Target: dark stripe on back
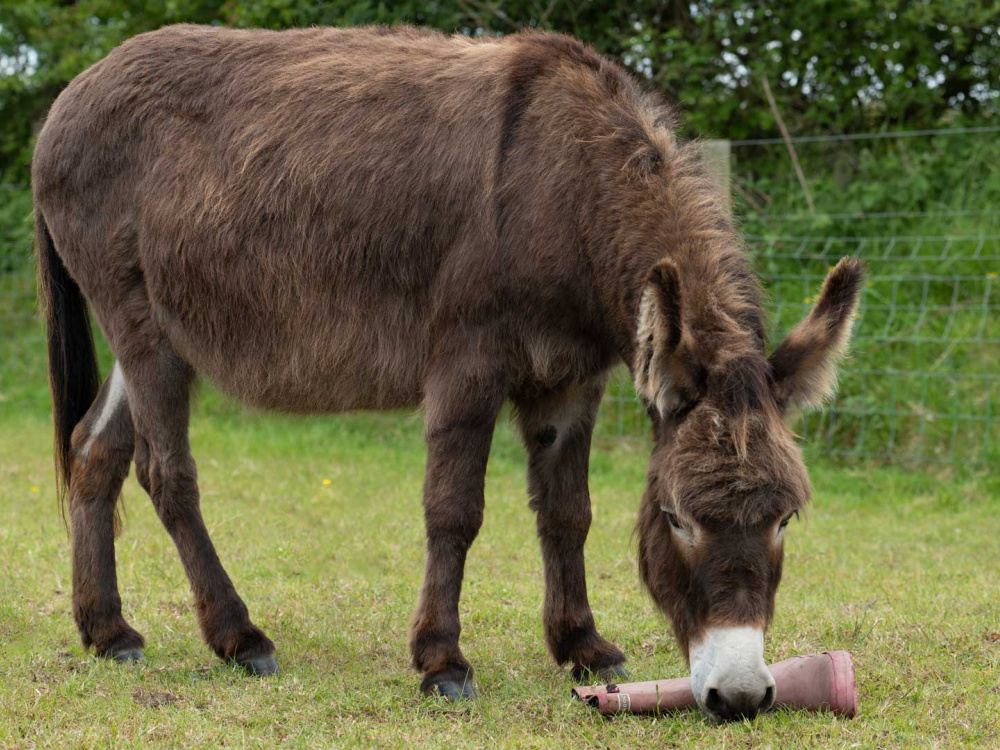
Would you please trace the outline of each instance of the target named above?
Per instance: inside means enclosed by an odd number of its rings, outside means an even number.
[[[532,99],[532,90],[536,81],[563,59],[605,73],[604,78],[613,83],[612,88],[617,89],[619,83],[618,76],[607,71],[613,70],[612,66],[605,65],[600,57],[578,41],[563,36],[538,34],[526,36],[515,41],[517,52],[508,77],[508,91],[498,145],[495,175],[495,231],[499,244],[505,248],[507,244],[506,229],[508,218],[508,209],[504,183],[507,163],[517,140],[519,129]]]

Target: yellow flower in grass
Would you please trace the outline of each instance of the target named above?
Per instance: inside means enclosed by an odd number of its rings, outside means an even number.
[[[31,492],[34,493],[40,492],[39,491],[39,487],[35,486],[32,486],[31,488]]]
[[[322,480],[322,484],[325,486],[327,486],[331,485],[331,480],[327,478],[326,478]]]

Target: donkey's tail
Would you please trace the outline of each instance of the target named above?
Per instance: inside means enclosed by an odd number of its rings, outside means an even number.
[[[57,252],[52,238],[40,209],[35,209],[35,229],[38,260],[38,289],[46,321],[50,387],[53,407],[56,478],[61,507],[70,482],[71,466],[71,438],[74,428],[83,417],[97,396],[100,382],[95,346],[86,302],[76,282],[72,279]]]

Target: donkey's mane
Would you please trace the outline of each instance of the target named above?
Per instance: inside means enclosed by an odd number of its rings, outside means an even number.
[[[685,301],[684,320],[703,337],[711,338],[714,351],[727,352],[727,358],[763,355],[765,344],[763,290],[735,221],[716,178],[707,171],[703,141],[682,141],[675,137],[681,121],[675,111],[656,94],[626,86],[619,98],[621,106],[606,114],[605,127],[620,139],[625,149],[622,170],[632,189],[626,191],[618,207],[624,215],[623,240],[634,247],[643,244],[638,236],[628,236],[633,232],[642,236],[646,246],[641,252],[653,252],[653,263],[666,254],[680,270]]]
[[[766,348],[764,292],[737,226],[722,197],[717,181],[706,172],[701,142],[678,143],[667,129],[657,126],[647,132],[648,140],[636,147],[636,153],[656,149],[660,180],[649,181],[649,190],[662,220],[658,240],[679,272],[682,302],[682,319],[696,367],[704,368],[705,384],[720,410],[731,418],[772,404]],[[661,104],[638,110],[645,121],[656,124],[673,118],[672,113]]]
[[[718,182],[707,171],[701,142],[680,143],[674,136],[678,121],[672,110],[652,94],[639,94],[629,109],[637,127],[626,129],[632,139],[628,164],[642,164],[646,169],[639,182],[637,211],[655,217],[655,225],[647,221],[640,231],[655,238],[660,254],[665,253],[677,271],[681,296],[680,313],[684,334],[678,355],[705,399],[726,423],[727,438],[740,461],[748,458],[747,441],[760,418],[784,431],[772,392],[770,366],[766,356],[764,292],[738,228],[720,190]]]

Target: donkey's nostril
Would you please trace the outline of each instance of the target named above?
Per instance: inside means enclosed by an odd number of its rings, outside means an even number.
[[[724,722],[741,719],[753,719],[760,712],[768,709],[774,701],[774,686],[768,686],[763,692],[751,691],[739,689],[711,688],[705,693],[704,708],[716,720]]]
[[[767,687],[763,699],[757,709],[761,712],[765,712],[771,708],[775,699],[775,689],[773,685]]]
[[[707,693],[705,701],[705,709],[712,714],[721,717],[728,712],[727,707],[718,690],[714,688],[710,688]]]

